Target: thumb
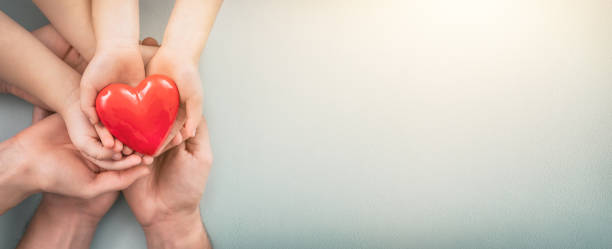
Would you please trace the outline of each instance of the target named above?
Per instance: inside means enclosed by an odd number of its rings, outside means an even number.
[[[90,192],[91,196],[97,196],[104,193],[114,191],[119,191],[125,189],[137,180],[151,173],[150,169],[143,165],[120,171],[105,171],[101,173],[97,174],[93,182],[90,183]]]
[[[200,96],[196,95],[189,98],[186,102],[186,120],[183,128],[181,132],[184,138],[194,137],[196,133],[196,130],[199,124],[202,117],[202,100]]]
[[[80,85],[81,87],[80,94],[81,98],[81,109],[87,117],[92,125],[98,123],[98,118],[97,113],[95,107],[95,103],[97,95],[97,92],[93,86],[88,82],[84,81],[86,77],[83,77],[83,80]]]
[[[185,147],[187,151],[193,154],[199,154],[210,153],[211,149],[210,148],[210,139],[207,124],[205,118],[202,116],[200,116],[200,122],[197,128],[196,136],[185,141]]]

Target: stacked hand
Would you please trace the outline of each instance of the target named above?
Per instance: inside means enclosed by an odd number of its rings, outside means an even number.
[[[198,61],[222,0],[206,1],[177,1],[166,30],[161,48],[155,40],[147,39],[139,45],[138,2],[133,0],[109,0],[50,1],[34,0],[55,27],[46,26],[30,34],[0,11],[0,30],[4,30],[0,43],[0,93],[10,93],[33,103],[32,126],[0,144],[0,215],[32,193],[43,192],[42,201],[18,248],[84,248],[89,246],[97,224],[114,203],[121,190],[127,201],[144,231],[150,248],[206,248],[210,246],[201,220],[199,202],[204,191],[212,160],[207,128],[202,115],[202,90]],[[153,155],[144,155],[133,150],[117,139],[103,126],[96,113],[95,103],[98,93],[110,83],[122,83],[136,86],[146,75],[161,74],[174,80],[178,89],[180,106],[174,123],[166,139]]]

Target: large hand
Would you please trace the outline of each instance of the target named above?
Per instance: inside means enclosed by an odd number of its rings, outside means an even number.
[[[143,166],[138,166],[122,171],[103,171],[97,166],[82,156],[80,152],[72,144],[69,138],[63,121],[59,115],[55,114],[29,127],[10,140],[15,154],[22,158],[20,165],[27,169],[30,181],[24,181],[24,184],[28,184],[30,189],[89,199],[107,192],[122,190],[126,188],[137,179],[147,174],[151,171]]]
[[[190,58],[173,52],[162,45],[158,50],[149,63],[147,69],[147,75],[158,74],[162,74],[168,76],[176,82],[179,91],[181,103],[179,113],[173,127],[173,129],[162,147],[167,147],[167,143],[178,144],[181,140],[193,137],[202,115],[202,97],[203,93],[200,75],[198,69],[197,62],[191,61]],[[173,139],[176,139],[172,142],[169,142]]]
[[[154,248],[157,243],[190,243],[194,241],[207,242],[200,216],[199,203],[205,188],[212,161],[212,156],[207,127],[202,117],[201,122],[197,129],[196,136],[187,140],[159,157],[152,166],[153,173],[137,181],[127,189],[123,191],[124,195],[138,222],[143,226],[150,248]]]

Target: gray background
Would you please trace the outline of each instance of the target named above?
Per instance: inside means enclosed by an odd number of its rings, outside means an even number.
[[[377,1],[332,0],[298,1],[274,0],[227,0],[223,6],[201,62],[205,95],[205,113],[209,122],[215,161],[207,190],[202,201],[203,218],[216,248],[612,248],[612,0],[480,0],[452,1],[437,0]],[[102,221],[93,242],[93,248],[145,248],[144,236],[124,200],[119,200]],[[0,218],[0,248],[11,248],[16,244],[40,197],[35,195]],[[30,124],[31,105],[12,97],[0,96],[0,138],[4,140]],[[142,36],[161,38],[172,2],[141,1]],[[47,22],[29,1],[4,0],[0,7],[30,30]]]

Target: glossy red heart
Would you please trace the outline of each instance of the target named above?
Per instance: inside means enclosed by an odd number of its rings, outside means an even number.
[[[173,80],[163,75],[152,75],[142,80],[136,88],[120,83],[114,83],[107,86],[99,92],[96,101],[96,111],[101,121],[114,137],[137,152],[149,155],[153,155],[168,135],[178,112],[179,104],[179,93]]]

